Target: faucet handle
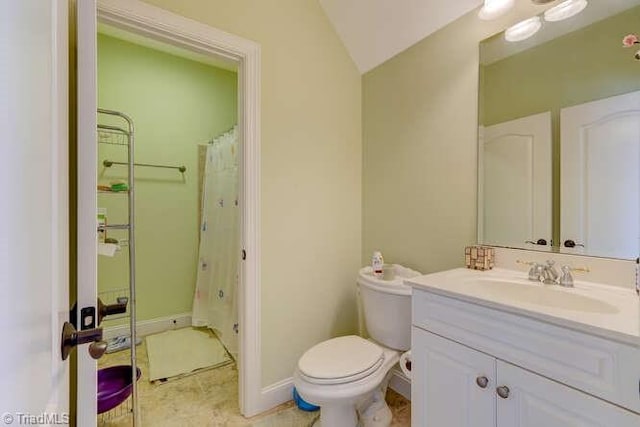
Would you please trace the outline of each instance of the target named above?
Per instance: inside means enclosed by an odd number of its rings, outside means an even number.
[[[548,275],[549,279],[554,282],[556,282],[559,280],[560,274],[556,269],[555,266],[555,261],[553,260],[547,260],[546,262],[546,266],[545,271]]]
[[[543,269],[543,265],[533,262],[535,263],[531,263],[531,267],[528,273],[528,279],[534,281],[539,281],[542,274]]]
[[[573,277],[571,273],[572,269],[569,265],[565,265],[561,267],[562,274],[559,280],[559,285],[565,287],[573,287],[574,285],[574,281]]]

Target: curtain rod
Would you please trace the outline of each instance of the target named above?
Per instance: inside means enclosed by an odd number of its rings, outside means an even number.
[[[135,163],[133,164],[136,166],[151,167],[156,168],[177,169],[182,173],[186,173],[186,166],[156,165],[158,164]],[[103,167],[110,167],[113,165],[127,165],[127,163],[107,160],[103,160]]]

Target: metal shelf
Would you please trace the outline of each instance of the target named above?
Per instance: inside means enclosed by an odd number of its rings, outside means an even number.
[[[125,114],[114,110],[98,109],[98,115],[109,116],[111,121],[118,120],[122,122],[121,126],[98,124],[98,138],[97,143],[115,145],[126,147],[127,168],[128,172],[127,181],[128,190],[120,191],[108,191],[98,190],[98,194],[117,193],[126,194],[128,203],[128,224],[108,224],[97,227],[98,232],[103,232],[107,230],[126,230],[128,243],[129,295],[128,307],[129,327],[129,334],[132,343],[136,343],[136,312],[135,247],[134,228],[135,212],[134,181],[134,124],[131,118]],[[132,385],[132,392],[127,405],[123,405],[120,409],[123,413],[131,413],[133,427],[140,426],[140,417],[138,401],[138,388],[137,381],[133,380]],[[132,372],[132,378],[137,378],[137,369],[136,346],[132,345],[130,349],[130,360]]]
[[[98,231],[113,230],[129,230],[131,225],[127,224],[109,224],[111,225],[98,226],[97,229]]]
[[[98,194],[129,194],[129,190],[113,191],[101,190],[97,190]]]

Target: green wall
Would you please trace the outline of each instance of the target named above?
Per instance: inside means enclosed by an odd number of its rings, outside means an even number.
[[[260,347],[262,387],[271,386],[290,377],[303,353],[318,342],[357,331],[355,274],[360,267],[361,227],[362,138],[361,129],[361,76],[318,1],[313,0],[145,0],[145,2],[260,44],[260,170],[259,255],[249,248],[248,256],[259,256],[260,268],[257,285],[260,295]]]
[[[638,76],[640,65],[633,57],[634,52],[640,48],[622,48],[622,39],[626,34],[640,30],[640,6],[525,51],[482,67],[481,123],[487,126],[550,110],[558,117],[560,108],[583,103],[640,89],[640,80]]]
[[[138,318],[143,320],[183,313],[191,311],[196,275],[198,244],[198,146],[232,127],[237,122],[237,74],[100,34],[98,38],[98,105],[103,108],[121,111],[133,118],[136,132],[135,153],[136,162],[185,165],[188,171],[183,175],[176,170],[136,167],[136,257]],[[99,257],[98,292],[127,287],[127,257],[124,249],[113,258]],[[99,144],[98,183],[126,178],[124,166],[116,166],[107,169],[102,166],[103,159],[125,160],[125,150],[121,147]],[[109,223],[126,222],[126,196],[107,193],[98,197],[98,206],[107,208]],[[125,237],[125,233],[112,231],[112,237]],[[107,122],[99,116],[100,123]]]
[[[560,242],[560,110],[566,107],[634,91],[640,90],[640,63],[633,58],[636,48],[622,49],[622,39],[626,34],[639,31],[640,7],[636,7],[622,13],[556,39],[485,66],[481,66],[480,73],[481,86],[480,97],[480,123],[487,126],[551,110],[552,122],[553,179],[553,241]]]
[[[386,261],[402,263],[426,274],[464,265],[464,246],[476,242],[478,99],[479,42],[532,15],[541,12],[544,8],[523,0],[517,2],[512,10],[497,20],[481,21],[474,10],[419,42],[363,76],[363,199],[362,264],[369,263],[373,249],[382,249]]]

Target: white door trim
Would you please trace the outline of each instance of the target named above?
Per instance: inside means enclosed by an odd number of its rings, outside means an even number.
[[[219,56],[235,61],[238,65],[239,97],[238,107],[239,127],[241,134],[241,198],[244,202],[241,211],[241,243],[247,255],[240,269],[238,310],[240,327],[239,378],[240,412],[248,417],[270,408],[272,403],[268,397],[268,389],[263,390],[261,384],[260,299],[260,103],[260,46],[256,43],[137,0],[98,0],[98,19],[102,22],[161,41],[209,55]]]
[[[57,395],[52,396],[46,411],[60,414],[69,412],[70,369],[68,362],[60,372],[56,368],[60,362],[60,337],[62,325],[69,320],[69,207],[69,105],[68,101],[69,87],[69,47],[68,12],[69,6],[67,0],[56,0],[51,3],[53,32],[52,43],[52,89],[51,93],[52,127],[52,145],[51,160],[52,180],[51,184],[52,228],[52,252],[54,256],[52,267],[52,312],[55,316],[52,320],[52,373],[54,373],[53,383],[57,386]]]
[[[96,33],[96,0],[85,0],[76,2],[77,14],[77,174],[77,293],[76,303],[78,308],[77,326],[81,327],[82,323],[80,312],[82,308],[95,306],[97,297],[97,243],[96,223],[97,195],[96,191],[97,181],[97,127],[97,64],[95,38],[83,36]],[[97,363],[88,353],[85,345],[77,350],[77,425],[95,425],[97,414]]]

